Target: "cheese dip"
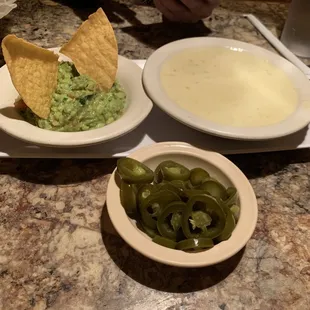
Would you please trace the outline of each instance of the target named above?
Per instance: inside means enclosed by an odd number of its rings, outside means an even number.
[[[161,67],[161,84],[168,97],[176,104],[195,115],[205,119],[219,124],[238,127],[255,127],[271,125],[282,121],[295,111],[298,101],[298,94],[292,83],[285,73],[269,62],[248,52],[219,47],[189,48],[167,59]]]

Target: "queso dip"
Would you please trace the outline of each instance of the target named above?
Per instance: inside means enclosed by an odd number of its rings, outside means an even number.
[[[163,65],[161,69],[161,83],[164,90],[171,100],[184,109],[207,120],[224,125],[239,127],[247,127],[268,126],[282,121],[295,111],[298,103],[298,94],[292,83],[283,71],[263,59],[246,52],[235,51],[229,48],[215,47],[193,48],[185,50],[169,58]]]

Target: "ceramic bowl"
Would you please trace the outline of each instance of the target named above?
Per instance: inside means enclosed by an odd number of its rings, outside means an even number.
[[[200,167],[209,171],[210,175],[214,177],[227,187],[232,186],[236,187],[239,194],[240,206],[240,218],[232,235],[228,240],[218,244],[209,250],[197,253],[187,253],[182,251],[166,248],[155,243],[143,232],[136,227],[136,222],[128,217],[120,201],[120,192],[115,180],[115,170],[113,173],[108,184],[107,197],[107,209],[112,223],[119,235],[133,248],[145,256],[160,263],[181,267],[201,267],[215,264],[225,260],[232,256],[242,249],[250,238],[255,228],[257,220],[257,201],[253,190],[249,182],[245,176],[233,163],[223,156],[218,153],[200,150],[188,144],[176,142],[165,142],[156,144],[139,150],[129,156],[142,162],[154,170],[160,162],[167,160],[174,160],[184,165],[189,168]]]
[[[58,132],[42,129],[32,125],[22,119],[22,118],[14,107],[14,103],[18,95],[11,81],[7,66],[0,67],[0,82],[1,86],[0,93],[0,128],[10,135],[22,140],[35,144],[56,147],[72,147],[85,146],[107,141],[121,136],[135,129],[147,116],[152,108],[152,103],[146,95],[143,89],[141,80],[142,72],[141,68],[129,59],[119,56],[119,66],[117,74],[117,78],[127,94],[127,106],[125,112],[118,120],[104,127],[87,131],[77,132]],[[60,55],[60,60],[71,60],[63,55]],[[56,53],[60,49],[53,49]]]
[[[143,73],[143,84],[147,94],[155,104],[172,117],[184,124],[188,126],[203,132],[222,137],[243,140],[263,140],[275,138],[288,135],[300,130],[308,125],[310,121],[310,83],[304,74],[296,67],[291,63],[277,54],[251,44],[229,39],[201,37],[203,38],[193,38],[176,41],[168,44],[158,49],[150,56],[145,65]],[[190,48],[200,48],[203,47],[223,47],[253,54],[268,61],[285,72],[297,90],[299,99],[298,107],[293,114],[283,121],[269,126],[245,128],[226,126],[206,120],[183,109],[168,98],[161,84],[160,77],[161,68],[164,62],[177,53]]]

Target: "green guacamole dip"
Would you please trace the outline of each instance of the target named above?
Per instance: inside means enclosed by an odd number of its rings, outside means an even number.
[[[28,108],[20,112],[25,120],[34,125],[44,129],[56,131],[69,132],[84,131],[102,127],[111,123],[121,117],[125,108],[126,99],[126,95],[118,83],[115,83],[108,93],[100,91],[95,81],[84,75],[79,75],[73,64],[68,62],[60,62],[58,69],[58,83],[57,88],[53,94],[52,99],[51,111],[47,119],[41,119]]]

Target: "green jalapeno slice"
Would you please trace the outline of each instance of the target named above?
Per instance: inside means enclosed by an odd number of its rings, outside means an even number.
[[[125,210],[128,215],[134,215],[137,211],[137,207],[136,192],[134,187],[133,186],[122,181],[121,183],[120,194],[120,199],[121,203]]]
[[[236,188],[232,187],[228,187],[226,191],[226,196],[227,196],[226,200],[223,201],[226,205],[230,207],[232,205],[236,203],[238,199],[238,194]]]
[[[146,184],[142,186],[141,186],[139,190],[138,189],[137,197],[137,201],[138,205],[144,204],[143,203],[151,194],[155,189],[154,185],[150,184]]]
[[[207,192],[212,196],[217,199],[225,200],[227,197],[226,189],[225,188],[222,184],[215,180],[209,179],[205,181],[198,187],[198,189],[203,190]]]
[[[167,205],[158,218],[157,225],[157,229],[162,236],[167,238],[169,239],[176,240],[178,231],[181,227],[182,223],[182,214],[185,208],[186,208],[186,204],[184,202],[180,201],[175,201]]]
[[[153,193],[147,197],[143,203],[139,206],[140,213],[144,224],[153,229],[157,228],[157,220],[154,218],[157,218],[168,204],[174,201],[180,201],[180,197],[176,194],[175,193],[168,190],[164,190],[157,192]]]
[[[167,161],[161,162],[155,171],[156,179],[157,184],[163,180],[171,181],[176,180],[187,181],[189,178],[190,174],[190,170],[184,166],[180,164],[173,161]]]
[[[153,239],[154,237],[158,235],[158,233],[157,229],[152,229],[150,228],[146,225],[144,223],[140,218],[139,221],[137,223],[137,227],[142,231],[148,235],[149,237]]]
[[[149,183],[153,182],[154,176],[154,174],[152,170],[142,163],[134,159],[130,158],[122,158],[117,161],[117,170],[120,176],[124,182],[131,184],[140,184]]]
[[[180,241],[176,244],[176,249],[191,252],[196,252],[201,251],[206,249],[211,248],[214,246],[212,239],[206,238],[194,238],[192,239],[187,239]]]
[[[195,195],[190,198],[187,204],[185,211],[183,212],[182,225],[183,232],[186,238],[190,239],[203,237],[212,239],[220,235],[224,229],[226,220],[226,216],[222,208],[216,199],[210,196],[206,195]]]
[[[168,248],[175,249],[176,245],[176,242],[172,240],[162,237],[157,235],[158,236],[156,236],[151,240],[154,242],[160,245]]]
[[[195,187],[201,185],[203,182],[204,181],[210,177],[209,173],[203,169],[201,168],[195,168],[190,171],[190,180],[191,184]]]
[[[235,228],[236,224],[235,219],[233,214],[229,208],[228,208],[224,211],[226,211],[226,219],[225,226],[222,232],[216,239],[217,243],[218,242],[224,241],[229,239],[232,233]]]

